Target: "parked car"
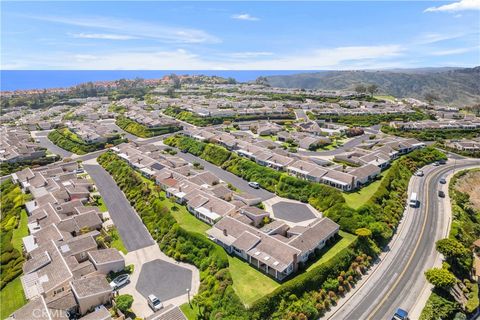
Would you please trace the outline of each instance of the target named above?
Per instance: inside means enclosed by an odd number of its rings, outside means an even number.
[[[150,294],[147,299],[149,307],[155,312],[163,308],[163,304],[162,303],[155,295],[151,294]]]
[[[443,159],[442,159],[438,161],[439,163],[439,164],[443,165],[447,163],[447,160]]]
[[[255,182],[249,182],[248,185],[253,188],[255,189],[259,189],[260,185],[259,187],[259,183]]]
[[[398,308],[392,318],[392,320],[408,320],[408,312],[402,309]]]
[[[444,191],[440,190],[438,192],[438,196],[442,198],[446,197],[445,196],[445,195]]]
[[[439,166],[439,162],[437,162],[439,161],[435,162],[434,161],[433,166]]]
[[[446,184],[446,179],[444,178],[442,178],[439,180],[440,184]]]
[[[130,282],[129,277],[131,277],[127,274],[123,274],[118,276],[110,282],[110,287],[114,290],[116,290],[122,287]]]
[[[424,176],[424,172],[422,170],[418,170],[415,174],[416,176],[423,177]]]
[[[79,169],[75,169],[74,171],[77,175],[78,174],[84,173],[84,169],[80,168]]]

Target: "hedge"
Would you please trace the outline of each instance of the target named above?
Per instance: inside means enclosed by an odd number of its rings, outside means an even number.
[[[0,253],[0,289],[13,280],[22,273],[22,267],[24,259],[22,253],[15,249],[12,244],[13,230],[17,228],[19,223],[21,211],[25,201],[24,196],[19,187],[14,184],[10,179],[1,184],[1,214],[2,212],[0,223]]]
[[[146,138],[174,132],[181,130],[181,126],[173,125],[166,125],[161,127],[155,128],[149,128],[127,117],[123,116],[118,116],[116,119],[116,125],[125,131],[139,137]]]
[[[111,144],[115,145],[126,141],[119,136],[120,135],[115,135],[109,138],[106,142],[98,143],[87,143],[82,140],[76,135],[67,128],[63,128],[61,129],[57,129],[53,131],[48,134],[48,139],[52,141],[55,144],[63,149],[71,152],[80,155],[104,149],[107,144]]]

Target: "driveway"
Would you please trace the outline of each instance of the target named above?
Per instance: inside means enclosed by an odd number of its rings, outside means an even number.
[[[313,219],[316,217],[307,205],[302,203],[297,203],[282,201],[272,204],[272,210],[275,217],[284,220],[290,221],[296,223],[304,221]]]
[[[124,195],[108,172],[99,165],[95,163],[94,159],[90,164],[84,163],[84,167],[93,180],[106,204],[110,215],[128,251],[132,251],[146,247],[151,246],[154,242],[150,234],[145,227],[140,218],[131,206],[129,202]]]
[[[191,290],[192,278],[192,271],[188,269],[172,263],[158,259],[143,264],[140,273],[139,278],[135,287],[138,292],[144,297],[147,298],[151,293],[158,297],[162,302],[185,294],[187,289]]]
[[[63,158],[70,157],[74,154],[70,152],[63,149],[59,147],[49,140],[47,136],[52,131],[50,130],[46,131],[40,131],[32,132],[32,137],[37,140],[38,140],[40,145],[45,148],[52,153],[56,154],[62,157]]]

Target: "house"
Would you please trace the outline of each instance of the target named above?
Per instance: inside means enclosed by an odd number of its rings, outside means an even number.
[[[335,236],[338,232],[339,226],[328,218],[318,218],[299,233],[292,233],[288,234],[288,226],[282,222],[276,221],[259,229],[231,217],[225,216],[210,229],[206,231],[210,239],[220,245],[228,252],[237,255],[255,267],[274,278],[281,281],[298,269],[299,263],[306,261],[315,250],[323,247],[328,240]]]
[[[47,320],[53,320],[51,319],[60,320],[68,320],[69,318],[66,313],[56,309],[48,308],[45,300],[42,296],[36,297],[38,298],[33,299],[10,315],[6,320],[28,320],[32,319]]]
[[[357,187],[361,185],[365,184],[379,176],[381,172],[381,169],[377,166],[373,164],[366,164],[366,165],[356,168],[355,168],[347,173],[354,176],[357,184]]]
[[[240,208],[239,212],[249,218],[253,223],[253,225],[257,227],[262,224],[263,220],[267,217],[269,217],[269,213],[263,210],[256,207],[247,206],[249,207]]]
[[[352,175],[348,173],[346,173],[339,171],[333,170],[329,170],[326,174],[321,177],[321,182],[334,187],[340,189],[344,191],[349,191],[355,188],[355,176]]]
[[[113,297],[112,289],[106,279],[104,275],[99,275],[86,278],[82,278],[71,281],[70,284],[73,293],[78,303],[79,309],[79,313],[83,315],[84,314],[98,306],[109,303]]]
[[[108,249],[88,251],[88,258],[98,272],[105,275],[111,272],[117,272],[123,270],[125,267],[125,261],[123,257],[117,249],[107,248]]]

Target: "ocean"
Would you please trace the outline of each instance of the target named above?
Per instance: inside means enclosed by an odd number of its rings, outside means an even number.
[[[214,75],[227,78],[232,77],[241,82],[251,81],[260,76],[284,75],[309,72],[311,71],[279,70],[273,70],[264,71],[260,70],[230,71],[223,70],[219,71],[211,70],[0,70],[0,90],[5,91],[67,87],[90,81],[105,81],[123,79],[133,79],[137,77],[147,79],[156,79],[174,73],[180,75],[186,74],[197,75],[199,74],[212,76]]]

